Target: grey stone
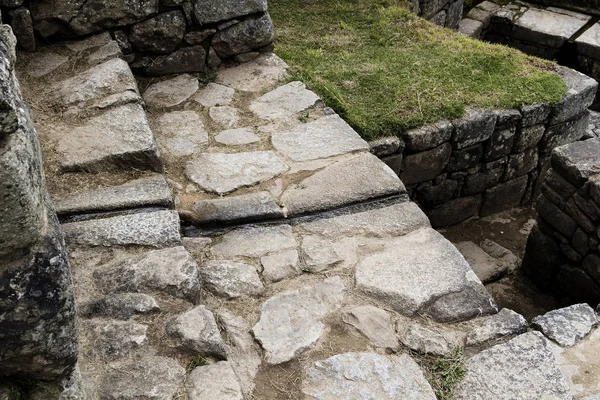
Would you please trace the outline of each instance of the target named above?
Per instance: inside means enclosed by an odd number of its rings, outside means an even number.
[[[564,178],[552,169],[549,169],[545,176],[545,183],[556,193],[564,200],[568,200],[578,189],[575,187]],[[592,196],[594,192],[592,188],[591,192]],[[593,179],[590,180],[593,182]]]
[[[216,3],[210,0],[193,0],[195,14],[196,18],[201,25],[208,23],[218,22],[233,19],[238,17],[261,12],[265,12],[267,9],[267,0],[248,0],[241,2],[218,2]]]
[[[301,389],[306,399],[330,400],[337,399],[359,400],[374,399],[384,400],[398,399],[435,400],[436,396],[424,376],[418,365],[407,353],[399,356],[388,356],[371,353],[345,353],[333,356],[328,359],[315,362],[307,371]]]
[[[480,143],[475,145],[467,147],[463,149],[454,150],[446,166],[446,171],[451,172],[457,171],[464,170],[474,167],[480,162],[484,153],[483,145]]]
[[[509,337],[509,336],[524,333],[528,329],[528,324],[523,316],[509,309],[504,308],[497,314],[487,317],[482,324],[471,330],[466,337],[466,346],[479,346],[489,344],[495,341]]]
[[[525,400],[549,399],[566,400],[572,398],[567,384],[557,364],[555,357],[551,351],[549,342],[540,334],[536,332],[530,332],[519,336],[507,342],[483,351],[468,360],[465,365],[466,371],[464,379],[459,382],[450,398],[452,399],[471,400],[479,399],[494,400],[506,399]]]
[[[544,335],[553,340],[562,346],[567,347],[573,346],[585,338],[592,328],[598,325],[598,320],[594,311],[588,304],[577,304],[571,306],[551,311],[532,320],[532,324],[535,328],[540,330]]]
[[[319,340],[325,329],[322,319],[340,307],[343,299],[345,287],[339,277],[331,277],[313,286],[279,294],[266,301],[261,308],[261,316],[259,322],[254,326],[253,331],[255,337],[265,350],[265,361],[269,364],[279,364],[293,359],[310,348]]]
[[[523,117],[522,122],[523,127],[527,127],[539,124],[544,123],[554,108],[548,103],[542,103],[533,105],[523,106],[520,111]]]
[[[540,155],[550,155],[553,149],[560,146],[578,141],[584,136],[589,125],[589,111],[585,111],[571,120],[551,126],[547,129],[539,145],[540,151]]]
[[[187,398],[190,400],[244,400],[244,395],[236,374],[229,363],[224,360],[212,365],[198,367],[194,369],[186,380],[186,386]]]
[[[213,254],[221,255],[225,257],[235,257],[239,256],[256,257],[264,255],[273,252],[277,252],[283,250],[296,248],[298,244],[293,236],[291,226],[287,225],[277,225],[279,226],[255,227],[248,227],[237,229],[222,236],[221,241],[212,247]]]
[[[547,10],[531,7],[515,20],[512,34],[514,38],[530,42],[539,45],[554,48],[559,48],[579,30],[583,27],[590,18],[586,15],[573,13],[570,15],[554,12]]]
[[[95,220],[67,223],[62,225],[66,240],[69,244],[76,245],[101,246],[120,246],[137,245],[155,247],[166,247],[180,244],[181,240],[179,229],[179,218],[176,211],[162,211],[138,213]]]
[[[36,42],[34,29],[31,14],[29,9],[25,7],[21,7],[14,10],[9,10],[8,14],[10,18],[10,23],[17,40],[17,44],[18,48],[31,52],[36,51]]]
[[[147,330],[149,326],[130,321],[107,321],[94,319],[85,321],[81,324],[83,334],[87,336],[88,343],[91,345],[91,351],[101,357],[109,360],[113,360],[126,357],[133,351],[146,345],[148,341],[147,336]]]
[[[221,59],[216,52],[212,47],[210,47],[207,56],[207,65],[210,69],[214,70],[218,68],[218,67],[222,65],[222,61]]]
[[[481,208],[480,213],[481,216],[488,216],[513,207],[519,205],[525,193],[529,179],[528,176],[522,176],[520,177],[496,186],[485,191]]]
[[[476,275],[485,284],[497,280],[508,272],[508,265],[500,262],[494,258],[474,243],[470,241],[455,243],[455,246],[465,258]]]
[[[112,262],[95,271],[93,275],[98,286],[109,292],[118,292],[125,293],[130,292],[153,291],[163,292],[179,298],[194,300],[199,290],[198,266],[190,254],[182,247],[172,247],[165,249],[150,251],[140,255]]]
[[[203,153],[186,164],[186,174],[190,180],[197,184],[204,190],[220,194],[226,194],[242,187],[254,185],[271,179],[287,171],[289,169],[273,151],[259,151],[255,152],[245,152],[232,154],[210,153]]]
[[[109,110],[98,116],[90,118],[84,125],[74,128],[70,127],[64,134],[58,142],[55,149],[60,158],[61,169],[65,171],[102,171],[129,168],[135,168],[145,170],[161,171],[161,162],[159,158],[158,150],[144,110],[139,104],[127,104]]]
[[[297,250],[292,249],[266,255],[260,258],[261,264],[263,268],[262,275],[267,282],[276,282],[299,275],[301,271],[298,266],[299,258]]]
[[[596,23],[590,27],[578,37],[574,40],[577,47],[578,54],[586,56],[595,59],[600,59],[600,24]]]
[[[423,228],[399,238],[391,239],[383,250],[365,258],[357,265],[355,276],[357,289],[383,302],[396,311],[408,316],[423,312],[428,313],[438,300],[444,302],[446,295],[469,291],[470,282],[477,284],[483,288],[458,250],[438,233],[430,228]],[[455,320],[464,319],[466,310],[456,310]],[[437,321],[441,316],[434,312],[431,317]],[[467,308],[476,306],[474,300]],[[492,301],[487,294],[485,301]],[[482,311],[476,308],[475,313]]]
[[[487,161],[496,160],[505,156],[511,153],[516,132],[516,126],[509,127],[511,128],[497,129],[495,130],[485,148],[484,159]]]
[[[568,91],[556,105],[550,117],[549,124],[553,125],[570,120],[584,111],[591,105],[595,97],[598,86],[598,83],[593,79],[575,70],[560,65],[557,72],[560,77],[564,80],[567,85]]]
[[[239,90],[247,92],[259,92],[264,90],[270,88],[286,76],[288,67],[286,63],[274,54],[267,53],[252,61],[230,68],[225,68],[219,71],[216,83]]]
[[[319,219],[306,223],[300,225],[301,228],[311,233],[325,236],[331,238],[346,236],[396,237],[404,235],[414,230],[424,227],[429,227],[429,221],[425,215],[414,202],[406,202],[382,208],[345,215],[336,216],[329,218]]]
[[[98,391],[101,398],[109,400],[137,399],[170,400],[176,395],[185,378],[185,369],[175,360],[160,356],[146,356],[139,360],[132,360],[113,369],[109,369],[108,373],[101,377]]]
[[[357,329],[363,335],[368,338],[374,346],[384,349],[390,349],[397,352],[399,344],[392,326],[391,318],[389,313],[379,308],[368,305],[363,306],[349,306],[341,310],[343,321]]]
[[[181,104],[186,101],[198,90],[199,86],[198,80],[190,75],[184,74],[179,76],[153,84],[144,92],[143,97],[147,104],[152,107],[161,108],[169,108]]]
[[[461,191],[461,195],[466,196],[482,192],[489,188],[496,186],[499,182],[501,177],[504,175],[505,171],[504,167],[500,168],[496,168],[485,171],[482,171],[466,177]]]
[[[300,125],[288,131],[277,132],[272,135],[272,142],[274,147],[283,154],[295,161],[305,161],[319,159],[347,153],[369,149],[368,144],[344,121],[337,115],[331,115],[306,124]]]
[[[249,107],[252,112],[260,118],[264,119],[273,120],[288,117],[312,107],[321,99],[313,92],[307,89],[303,82],[295,81],[279,87],[265,94],[252,102]]]
[[[452,140],[458,150],[484,141],[490,138],[494,130],[496,123],[496,115],[493,111],[469,109],[466,112],[463,118],[453,121],[453,124],[455,128],[452,136]]]
[[[208,143],[208,134],[196,111],[175,111],[164,114],[156,120],[157,129],[161,135],[158,140],[168,151],[175,156],[188,156],[194,154],[204,145]]]
[[[442,10],[433,17],[430,21],[431,22],[436,25],[444,27],[443,26],[445,25],[446,21],[446,16],[447,14],[445,10]]]
[[[540,216],[551,225],[563,234],[570,238],[571,238],[577,227],[577,225],[570,216],[566,214],[559,208],[543,196],[540,196],[537,201],[536,205],[536,209]]]
[[[555,279],[557,290],[567,296],[573,301],[588,301],[592,304],[600,303],[600,289],[596,283],[591,278],[588,274],[579,267],[574,267],[564,264],[559,269]],[[566,255],[561,245],[561,249],[563,255]]]
[[[417,198],[420,204],[424,205],[426,207],[433,207],[450,201],[454,195],[458,186],[457,180],[446,180],[437,185],[433,185],[425,183],[417,187]]]
[[[485,239],[480,243],[480,247],[488,254],[496,259],[500,262],[505,264],[509,270],[515,270],[519,265],[519,261],[518,257],[509,250],[505,248],[497,243],[489,239]]]
[[[103,46],[93,53],[88,57],[88,64],[92,65],[96,65],[115,58],[119,58],[123,56],[121,49],[116,41],[112,41],[107,44]]]
[[[237,222],[253,220],[260,220],[280,218],[284,218],[284,211],[275,201],[271,195],[267,192],[259,192],[249,194],[209,200],[200,200],[193,203],[191,219],[198,223],[223,222]]]
[[[449,0],[426,0],[421,2],[420,3],[420,16],[426,19],[430,19],[432,17],[445,7],[448,4]]]
[[[439,227],[457,224],[468,219],[470,217],[478,215],[482,200],[480,195],[463,197],[452,200],[434,209],[429,212],[429,218],[433,227]]]
[[[452,124],[446,121],[441,121],[434,124],[427,125],[418,129],[410,130],[403,134],[403,138],[406,143],[406,149],[413,152],[418,152],[428,150],[440,146],[451,139],[453,128]]]
[[[226,359],[226,348],[221,336],[213,313],[204,306],[197,306],[168,320],[165,327],[166,332],[170,337],[176,347],[185,350],[191,351],[204,356],[215,356],[222,359]]]
[[[229,129],[235,127],[239,120],[239,113],[237,109],[233,107],[227,106],[214,106],[209,109],[209,115],[214,122],[225,128]]]
[[[260,141],[260,137],[253,132],[250,128],[241,128],[237,129],[227,130],[221,132],[215,136],[215,141],[219,143],[231,146],[237,146],[250,144],[255,143]]]
[[[396,328],[401,344],[418,353],[439,356],[446,356],[450,354],[453,349],[451,345],[442,334],[434,330],[428,328],[418,323],[410,323],[405,326],[403,321],[398,321]]]
[[[80,312],[87,316],[104,315],[115,318],[122,319],[128,319],[137,314],[148,314],[160,311],[160,307],[154,298],[146,294],[138,293],[115,293],[108,295],[102,299],[87,304],[80,308]]]
[[[480,38],[484,25],[483,23],[477,20],[472,19],[468,18],[465,18],[460,21],[459,26],[459,33],[460,33],[473,38],[478,39]]]
[[[231,58],[236,62],[241,63],[243,63],[248,62],[258,57],[261,53],[257,51],[254,51],[250,52],[236,55]]]
[[[522,152],[528,149],[537,145],[543,136],[546,128],[544,124],[539,124],[531,126],[524,127],[516,134],[514,144],[513,150],[516,152]]]
[[[57,69],[64,64],[69,61],[68,57],[63,56],[59,54],[48,52],[38,53],[27,65],[26,69],[26,73],[30,75],[35,78],[40,78],[47,75]]]
[[[129,38],[130,42],[136,50],[144,51],[161,54],[168,54],[174,51],[183,40],[184,35],[186,31],[186,23],[183,15],[181,11],[169,11],[171,12],[162,13],[152,18],[136,24],[131,27]]]
[[[231,103],[235,93],[235,90],[226,86],[211,82],[192,99],[205,107],[211,107],[219,105],[228,105]]]
[[[56,211],[60,215],[97,212],[139,207],[155,206],[170,207],[173,203],[171,190],[165,178],[161,175],[154,175],[130,181],[122,185],[99,189],[81,192],[55,202]]]
[[[215,34],[218,31],[215,29],[204,29],[200,31],[192,31],[185,34],[184,38],[184,42],[190,45],[198,45],[208,38]]]
[[[118,31],[113,32],[114,37],[114,41],[116,42],[123,53],[128,54],[132,53],[133,51],[131,44],[129,41],[127,34],[122,30],[118,30]]]
[[[65,45],[68,49],[74,52],[79,53],[84,52],[82,51],[93,49],[104,46],[112,41],[112,39],[109,32],[102,32],[83,39],[72,42],[67,42]]]
[[[203,282],[211,292],[229,299],[245,296],[253,296],[261,294],[265,289],[259,277],[255,267],[244,263],[224,260],[212,260],[204,263],[199,270]]]
[[[455,1],[450,4],[447,10],[447,15],[446,22],[445,26],[450,29],[456,30],[463,15],[463,1]]]
[[[85,102],[93,100],[99,100],[109,96],[130,91],[138,94],[138,89],[136,81],[127,63],[120,59],[116,58],[105,62],[53,86],[52,93],[52,97],[57,105],[62,107],[78,105]]]
[[[304,263],[303,270],[310,272],[321,272],[334,267],[343,261],[343,260],[337,252],[330,240],[314,235],[307,235],[302,238],[301,249],[302,259]]]
[[[403,171],[400,175],[401,180],[407,185],[432,180],[441,174],[450,159],[452,148],[448,142],[433,149],[410,155],[404,157]]]
[[[246,53],[250,51],[267,45],[274,41],[274,29],[269,14],[265,12],[262,16],[249,18],[224,30],[218,32],[211,40],[212,46],[220,58],[227,58],[239,54]]]
[[[178,49],[170,54],[158,57],[152,61],[152,63],[144,68],[144,73],[151,76],[155,76],[185,73],[193,73],[204,72],[207,60],[207,53],[203,46],[192,46]],[[211,66],[210,51],[208,54],[208,65]]]
[[[592,176],[600,173],[600,139],[589,139],[584,141],[576,142],[563,146],[557,148],[552,152],[551,161],[552,168],[576,187],[580,187]]]
[[[287,208],[290,215],[296,215],[334,208],[370,199],[400,194],[405,192],[404,186],[391,169],[370,153],[365,153],[346,160],[335,163],[317,172],[310,177],[295,185],[290,185],[281,198],[282,204]]]
[[[553,280],[559,267],[559,249],[557,244],[554,239],[541,231],[537,223],[532,229],[528,238],[522,265],[524,272],[541,283],[546,284]],[[541,221],[538,218],[538,223]]]
[[[396,137],[386,137],[369,142],[370,152],[376,156],[380,158],[394,154],[405,147],[404,142],[400,139]]]

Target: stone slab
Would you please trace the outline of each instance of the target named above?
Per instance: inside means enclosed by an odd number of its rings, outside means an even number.
[[[237,257],[241,256],[250,257],[256,257],[273,252],[278,252],[282,250],[295,249],[298,244],[292,233],[292,229],[290,225],[279,225],[275,226],[266,226],[246,227],[234,230],[222,236],[219,242],[212,246],[212,253],[226,257]]]
[[[260,137],[254,133],[252,129],[248,128],[240,128],[236,129],[226,130],[221,132],[214,137],[216,142],[230,146],[238,146],[252,144],[260,141]]]
[[[588,304],[577,304],[571,306],[551,311],[532,320],[532,325],[541,331],[544,335],[560,344],[561,346],[570,347],[575,345],[583,339],[594,327],[598,325],[598,320],[594,311]]]
[[[205,107],[211,107],[219,105],[228,105],[232,102],[235,92],[235,90],[226,86],[211,82],[207,84],[205,88],[199,91],[197,95],[192,99],[200,104]]]
[[[181,104],[187,100],[199,90],[199,80],[188,74],[183,74],[173,78],[161,81],[153,84],[147,88],[143,95],[143,97],[148,106],[159,108],[169,108]]]
[[[216,83],[235,89],[248,92],[259,92],[268,89],[272,87],[287,75],[287,64],[277,56],[271,53],[266,53],[261,55],[253,61],[230,68],[225,68],[220,70],[217,78]]]
[[[559,147],[554,150],[551,157],[551,162],[552,168],[569,181],[573,186],[580,187],[592,176],[600,173],[600,139],[588,139],[588,140],[576,142]]]
[[[255,193],[209,200],[200,200],[193,203],[191,218],[194,222],[200,223],[223,222],[236,222],[282,218],[285,216],[284,211],[276,202],[269,192],[259,192]]]
[[[204,263],[199,270],[203,283],[207,289],[217,295],[230,299],[246,296],[255,296],[260,294],[264,291],[264,287],[257,272],[255,267],[244,263],[225,260],[212,260]]]
[[[593,79],[575,70],[562,66],[557,66],[557,74],[565,81],[568,90],[560,101],[556,105],[550,116],[549,124],[554,125],[571,119],[585,111],[593,102],[598,88],[598,83]]]
[[[194,369],[186,380],[186,387],[187,399],[192,400],[245,400],[240,383],[230,363],[225,361],[221,361],[216,364],[198,367]]]
[[[531,7],[515,20],[513,32],[513,37],[543,46],[554,48],[559,48],[589,21],[590,17],[582,14],[575,13],[568,15],[537,8]]]
[[[204,145],[208,143],[208,133],[198,115],[195,111],[175,111],[163,114],[156,121],[158,140],[172,155],[180,157],[194,154]]]
[[[295,81],[279,87],[263,95],[251,103],[249,108],[255,115],[262,119],[275,120],[291,116],[314,106],[320,99],[315,93],[307,89],[305,84],[299,81]]]
[[[59,54],[47,52],[47,53],[36,54],[36,57],[32,59],[29,63],[26,68],[27,73],[35,78],[40,78],[45,76],[57,69],[69,61],[68,57],[63,56]]]
[[[370,305],[364,306],[349,306],[342,310],[342,320],[355,328],[362,334],[369,339],[374,346],[384,349],[390,349],[397,351],[399,343],[392,325],[390,314],[384,310]]]
[[[598,22],[588,29],[575,40],[575,44],[577,45],[578,53],[589,57],[598,60],[600,59],[600,24]]]

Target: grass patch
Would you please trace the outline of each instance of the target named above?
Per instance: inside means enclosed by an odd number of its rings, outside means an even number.
[[[199,366],[203,366],[208,365],[208,364],[207,360],[203,357],[199,355],[195,357],[188,363],[187,368],[186,367],[187,372],[190,372]]]
[[[445,400],[449,399],[456,385],[461,381],[465,374],[464,363],[465,360],[462,348],[456,347],[450,356],[429,359],[422,362],[422,366],[429,382],[439,400]]]
[[[276,51],[292,68],[292,78],[303,81],[323,98],[327,105],[331,107],[367,139],[400,134],[405,130],[440,120],[460,117],[467,106],[490,108],[513,108],[538,102],[557,102],[566,90],[564,82],[552,72],[554,64],[521,53],[503,46],[487,44],[436,26],[411,14],[400,0],[271,0],[269,4],[276,31]]]

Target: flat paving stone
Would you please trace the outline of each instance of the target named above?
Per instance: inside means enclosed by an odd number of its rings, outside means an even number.
[[[314,160],[359,151],[369,151],[369,144],[361,138],[348,124],[337,115],[331,115],[306,124],[300,125],[288,131],[278,132],[272,135],[272,142],[274,147],[283,154],[295,161],[303,161]]]
[[[186,174],[190,180],[199,185],[203,190],[220,194],[226,194],[242,187],[249,186],[271,179],[287,171],[289,169],[273,151],[260,151],[256,152],[245,152],[232,154],[212,153],[203,153],[186,164]]]
[[[315,235],[307,235],[302,238],[301,249],[302,259],[304,264],[303,269],[309,272],[320,272],[334,267],[343,261],[342,257],[337,252],[329,239],[320,237]]]
[[[390,349],[397,352],[399,345],[391,320],[390,314],[384,310],[370,305],[362,306],[349,306],[341,310],[343,321],[357,329],[362,334],[369,339],[374,346],[384,349]]]
[[[593,103],[598,87],[598,83],[592,78],[573,69],[563,66],[557,66],[557,74],[565,81],[568,90],[554,108],[549,120],[549,125],[555,125],[570,120],[584,112]]]
[[[66,198],[54,201],[56,212],[60,215],[90,213],[94,212],[116,210],[130,208],[154,206],[165,207],[170,207],[173,203],[172,192],[164,176],[160,175],[154,175],[130,181],[122,185],[93,190],[86,191],[75,194]]]
[[[226,86],[210,82],[204,89],[200,90],[193,100],[205,107],[211,107],[219,105],[228,105],[232,102],[235,92],[235,90]]]
[[[158,108],[169,108],[183,103],[198,91],[199,87],[199,83],[196,78],[188,74],[184,74],[176,77],[153,84],[144,92],[143,97],[148,106]]]
[[[112,293],[101,299],[83,305],[79,307],[79,311],[84,315],[89,316],[93,316],[98,315],[127,320],[135,315],[148,314],[160,311],[160,307],[155,299],[149,295],[141,293]]]
[[[587,56],[596,59],[600,59],[600,24],[598,22],[588,29],[575,40],[579,54]]]
[[[569,15],[531,7],[515,20],[515,31],[513,35],[519,39],[524,39],[530,42],[549,47],[558,48],[567,40],[569,39],[589,21],[590,17],[582,14],[571,13]]]
[[[40,54],[36,54],[36,57],[31,60],[28,64],[26,68],[27,74],[36,78],[40,78],[50,73],[69,61],[68,57],[63,56],[59,54],[53,53],[42,53]]]
[[[271,53],[264,53],[254,60],[234,67],[221,69],[217,77],[216,83],[233,88],[237,90],[249,92],[259,92],[272,87],[287,75],[287,64],[277,56]]]
[[[157,147],[144,110],[139,104],[129,104],[113,108],[98,116],[87,120],[85,125],[70,129],[61,137],[55,148],[60,160],[61,168],[65,171],[100,171],[134,167],[139,169],[159,171],[161,166]]]
[[[307,89],[303,82],[295,81],[279,87],[253,101],[250,105],[249,109],[258,117],[264,119],[273,120],[288,117],[312,107],[321,99],[315,93]]]
[[[165,330],[176,347],[185,351],[191,351],[204,356],[215,356],[221,359],[225,359],[227,357],[225,344],[222,338],[215,318],[212,312],[204,306],[200,305],[185,312],[173,317],[166,322]]]
[[[96,65],[111,59],[123,57],[123,54],[119,45],[116,41],[112,41],[107,44],[101,47],[96,51],[91,54],[88,58],[88,64],[92,65]]]
[[[201,200],[194,202],[191,208],[192,214],[191,218],[198,223],[223,222],[258,220],[281,218],[285,216],[284,211],[276,202],[269,192],[258,192],[254,193],[209,200]]]
[[[89,350],[102,359],[113,360],[126,357],[133,351],[148,344],[147,332],[148,326],[131,321],[106,321],[101,319],[83,320],[80,325],[80,327],[87,338],[86,342],[93,344]]]
[[[340,307],[344,294],[345,287],[339,277],[331,277],[313,286],[302,288],[294,291],[282,293],[272,297],[261,306],[261,316],[259,322],[254,326],[253,331],[255,337],[265,350],[265,361],[269,364],[280,364],[291,360],[310,348],[319,340],[325,329],[322,319]]]
[[[205,262],[200,268],[199,272],[203,282],[207,289],[217,295],[231,299],[246,296],[252,296],[261,294],[264,290],[264,287],[257,272],[255,267],[244,263],[225,260],[213,260]]]
[[[449,399],[456,400],[503,400],[507,399],[516,400],[534,400],[545,399],[562,400],[573,399],[568,386],[557,364],[555,357],[550,348],[550,344],[539,332],[529,332],[516,337],[504,344],[500,344],[479,353],[466,361],[465,365],[466,373],[463,379],[459,382]]]
[[[436,396],[416,362],[407,354],[389,356],[372,353],[344,353],[316,362],[307,370],[301,389],[305,399],[326,400],[335,400],[339,399],[352,400],[365,400],[372,399],[385,400],[390,399],[435,400]]]
[[[157,211],[131,214],[101,219],[61,224],[68,245],[106,246],[104,247],[136,245],[161,248],[181,244],[179,215],[174,211]]]
[[[430,309],[447,295],[462,292],[469,292],[472,270],[456,248],[435,230],[428,228],[423,228],[396,239],[391,239],[384,250],[363,259],[357,266],[355,276],[357,289],[381,301],[401,314],[412,316],[418,313],[428,313],[435,320],[443,319]],[[465,310],[455,310],[454,321],[466,319],[481,312],[478,299],[488,303],[492,301],[489,295],[473,294],[472,302],[466,304],[470,311],[465,314]],[[478,286],[483,287],[479,281]]]
[[[214,137],[216,142],[230,146],[237,146],[250,144],[255,143],[260,141],[260,137],[254,133],[251,128],[240,128],[236,129],[226,130],[221,132]]]
[[[238,110],[236,108],[229,106],[214,106],[209,109],[209,115],[213,121],[223,127],[228,129],[233,128],[236,126],[240,119]]]
[[[230,364],[225,361],[221,361],[215,364],[197,367],[192,371],[186,381],[186,385],[187,399],[192,400],[244,400],[244,396],[242,389],[235,373]]]
[[[271,253],[260,258],[261,265],[263,268],[262,275],[266,282],[276,282],[299,275],[301,272],[298,266],[299,262],[299,258],[298,251],[294,249],[284,250],[280,252]]]
[[[236,257],[240,256],[251,257],[256,257],[283,250],[298,248],[298,244],[294,236],[290,225],[277,225],[279,226],[257,227],[249,227],[237,229],[222,236],[219,242],[211,247],[213,254],[219,255],[225,257]]]
[[[195,111],[176,111],[163,114],[157,120],[157,130],[160,135],[158,141],[166,148],[168,152],[176,156],[188,156],[196,153],[203,145],[207,144],[209,139],[208,133],[198,115]]]
[[[411,323],[406,325],[398,321],[397,328],[398,336],[401,343],[408,348],[416,352],[423,354],[427,354],[437,356],[446,356],[450,354],[453,349],[451,345],[442,334],[435,330],[424,326],[418,323]]]
[[[330,209],[375,198],[400,194],[406,191],[404,186],[395,173],[375,156],[365,153],[344,161],[340,161],[329,166],[287,189],[282,196],[281,200],[283,205],[287,208],[290,215],[295,215]]]
[[[547,337],[553,340],[562,346],[569,347],[574,346],[583,339],[594,327],[598,325],[598,320],[594,310],[588,304],[578,304],[551,311],[532,320],[532,325],[543,333]]]

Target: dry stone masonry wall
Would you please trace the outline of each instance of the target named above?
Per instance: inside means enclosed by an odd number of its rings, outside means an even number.
[[[421,17],[437,25],[446,27],[450,29],[457,29],[462,18],[463,10],[463,0],[411,0],[410,3],[414,11]]]
[[[224,59],[232,58],[241,63],[257,57],[259,53],[272,50],[273,28],[267,9],[267,0],[120,0],[116,1],[100,0],[87,1],[81,0],[70,1],[54,0],[3,0],[0,5],[5,21],[11,24],[17,37],[19,48],[33,52],[37,47],[36,42],[58,39],[82,37],[109,31],[116,41],[101,49],[105,53],[119,53],[135,69],[149,75],[160,75],[185,72],[199,72],[218,67]]]

